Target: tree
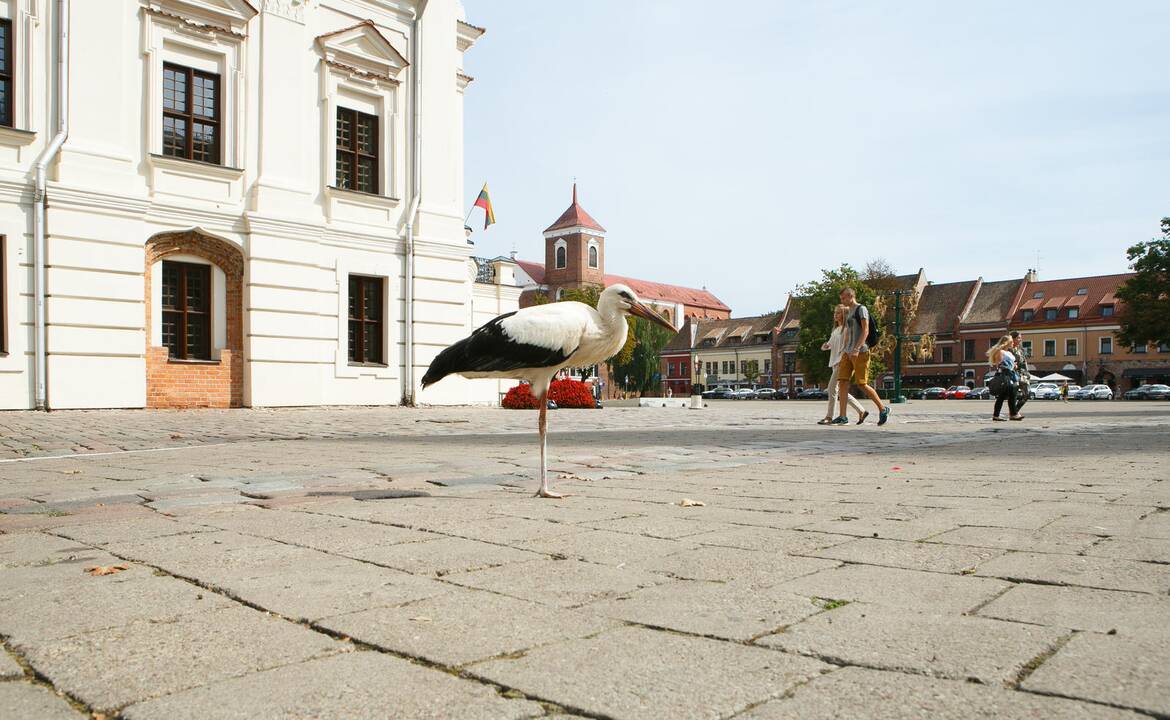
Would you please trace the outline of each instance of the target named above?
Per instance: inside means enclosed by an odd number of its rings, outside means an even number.
[[[634,341],[634,345],[628,359],[624,358],[625,349],[609,361],[610,376],[615,382],[622,381],[628,376],[630,380],[630,389],[644,393],[655,389],[660,369],[660,350],[675,336],[674,332],[641,318],[626,318],[634,324],[627,343]]]
[[[1119,313],[1120,330],[1116,334],[1122,344],[1129,346],[1143,346],[1149,343],[1170,343],[1170,217],[1164,217],[1161,221],[1163,237],[1134,245],[1128,249],[1127,256],[1136,274],[1119,287],[1115,296],[1123,303]]]
[[[759,376],[759,365],[757,360],[753,359],[753,360],[746,361],[743,374],[745,379],[748,384],[754,384]]]
[[[820,349],[831,333],[833,325],[833,310],[840,302],[840,291],[846,287],[852,287],[856,293],[858,303],[865,305],[876,315],[874,308],[875,291],[863,282],[859,273],[846,263],[833,270],[823,270],[821,279],[799,286],[795,293],[800,313],[801,328],[796,352],[807,384],[823,385],[831,375],[831,370],[828,366],[828,352]],[[871,360],[871,378],[874,371]]]

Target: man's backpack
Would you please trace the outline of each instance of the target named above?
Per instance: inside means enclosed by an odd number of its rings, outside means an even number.
[[[873,314],[866,308],[869,316],[867,336],[865,342],[866,346],[871,349],[875,348],[880,340],[881,332],[879,324]],[[854,309],[853,316],[853,320],[859,323],[861,321],[857,316],[859,308],[866,307],[860,304]]]

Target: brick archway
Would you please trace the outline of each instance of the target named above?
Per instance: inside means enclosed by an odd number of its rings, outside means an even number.
[[[150,237],[145,246],[146,367],[147,379],[146,408],[218,408],[239,407],[243,406],[243,360],[242,294],[244,258],[239,248],[224,240],[194,229],[186,231],[161,233]],[[216,360],[192,362],[169,359],[167,347],[153,346],[153,312],[152,265],[172,255],[185,255],[201,258],[213,264],[225,274],[225,305],[226,341]]]

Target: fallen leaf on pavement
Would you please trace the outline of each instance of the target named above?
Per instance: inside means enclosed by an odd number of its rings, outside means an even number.
[[[903,467],[899,466],[893,466],[891,469],[894,471],[901,471]]]
[[[701,501],[694,500],[687,498],[683,498],[678,504],[679,506],[684,507],[698,507],[705,506],[705,502]]]
[[[101,576],[115,574],[128,569],[128,567],[124,565],[114,565],[110,566],[97,566],[85,568],[85,571],[92,576]]]
[[[431,618],[424,616],[417,616],[409,618],[411,621],[420,622],[425,622],[427,623],[432,622]]]

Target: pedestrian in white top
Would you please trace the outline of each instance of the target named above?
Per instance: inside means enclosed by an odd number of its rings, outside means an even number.
[[[828,341],[822,345],[821,349],[830,351],[829,365],[832,369],[832,374],[828,386],[828,403],[826,416],[817,423],[820,425],[832,425],[834,409],[838,400],[840,361],[843,353],[844,333],[844,325],[847,314],[847,308],[843,305],[837,305],[834,311],[834,326]],[[862,424],[869,414],[857,399],[846,392],[846,398],[849,406],[856,410],[859,415],[858,424]]]

